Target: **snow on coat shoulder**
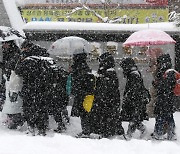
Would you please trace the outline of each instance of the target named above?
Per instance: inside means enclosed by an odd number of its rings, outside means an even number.
[[[11,71],[11,74],[10,79],[8,82],[6,79],[6,98],[3,108],[2,113],[7,114],[11,114],[22,113],[22,100],[18,95],[17,100],[18,101],[12,102],[10,101],[10,97],[12,94],[14,92],[18,94],[21,91],[22,87],[22,78],[17,75],[16,75],[14,71]]]

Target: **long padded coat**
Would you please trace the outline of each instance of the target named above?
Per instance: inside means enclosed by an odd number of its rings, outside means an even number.
[[[119,83],[117,75],[115,70],[114,67],[115,66],[114,59],[111,54],[107,53],[105,53],[99,57],[101,58],[99,69],[98,72],[99,77],[97,78],[96,83],[95,98],[93,107],[91,113],[92,127],[91,125],[92,132],[97,134],[101,134],[105,137],[107,137],[112,136],[117,134],[120,135],[124,133],[124,131],[121,125],[120,112],[120,98]]]
[[[122,108],[121,114],[123,122],[124,121],[138,121],[140,122],[146,119],[147,121],[148,117],[146,111],[146,104],[149,103],[150,99],[150,97],[149,93],[145,87],[144,88],[143,80],[140,73],[137,69],[136,67],[132,67],[132,70],[126,74],[127,80],[124,92]]]
[[[175,100],[175,95],[173,91],[176,82],[175,73],[174,71],[168,71],[166,79],[164,76],[165,71],[171,68],[172,67],[171,60],[170,56],[167,54],[163,54],[165,55],[160,56],[157,60],[158,65],[156,74],[156,78],[153,84],[157,90],[157,96],[155,102],[155,107],[154,114],[158,115],[159,114],[164,114],[171,113],[171,114],[175,112],[175,108],[174,104]]]

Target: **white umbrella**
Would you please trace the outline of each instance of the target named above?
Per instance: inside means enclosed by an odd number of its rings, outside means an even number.
[[[90,53],[92,49],[92,45],[86,40],[82,38],[74,36],[69,36],[71,37],[65,37],[61,39],[56,40],[50,47],[48,51],[48,52],[50,55],[61,56],[72,56],[73,54],[86,53]]]
[[[22,39],[22,38],[25,39],[25,37],[20,34],[20,32],[10,27],[2,26],[0,26],[0,42],[4,42],[13,40]]]

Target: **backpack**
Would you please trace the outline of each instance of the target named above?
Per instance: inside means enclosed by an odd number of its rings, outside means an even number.
[[[26,58],[25,58],[22,63],[26,66],[25,69],[27,69],[26,75],[29,74],[28,76],[35,79],[41,80],[42,83],[47,83],[51,82],[52,79],[53,81],[53,73],[55,68],[54,67],[55,64],[52,58],[48,57],[34,56],[30,56]]]
[[[177,71],[173,69],[169,69],[165,72],[164,77],[166,77],[167,73],[170,71],[174,71],[175,72],[176,82],[175,86],[173,90],[173,91],[176,96],[180,96],[180,73]]]

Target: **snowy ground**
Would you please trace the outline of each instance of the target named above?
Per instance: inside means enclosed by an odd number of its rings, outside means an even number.
[[[67,131],[63,134],[52,133],[52,130],[49,131],[47,136],[43,137],[44,136],[28,136],[25,132],[25,126],[20,130],[11,130],[7,129],[5,125],[2,122],[5,116],[0,113],[0,123],[1,121],[0,130],[0,154],[73,154],[132,154],[179,154],[180,152],[180,112],[175,113],[176,129],[178,140],[176,141],[154,141],[150,140],[138,139],[139,132],[137,130],[134,135],[134,139],[127,141],[120,139],[116,138],[110,139],[78,139],[72,136],[81,131],[80,122],[79,118],[71,118],[70,123],[71,123],[68,127]],[[150,119],[149,121],[144,121],[148,129],[147,137],[153,131],[154,123],[154,119]],[[51,117],[50,122],[50,128],[54,128],[56,127],[55,123]],[[123,123],[123,127],[127,130],[127,123]]]

